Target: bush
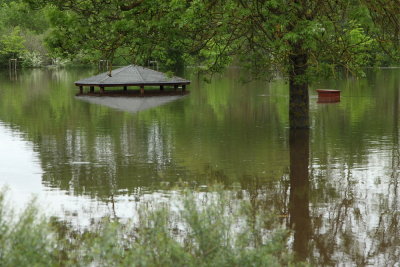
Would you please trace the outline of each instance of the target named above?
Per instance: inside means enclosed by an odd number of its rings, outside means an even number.
[[[42,56],[39,53],[35,52],[26,52],[21,56],[22,60],[22,66],[25,67],[41,67],[43,62]]]
[[[273,266],[290,265],[291,258],[286,248],[287,232],[280,230],[272,232],[263,230],[263,222],[267,219],[265,214],[254,215],[249,204],[232,200],[229,192],[219,191],[195,194],[185,191],[177,201],[169,201],[169,203],[142,203],[138,210],[139,214],[137,220],[123,223],[106,218],[86,229],[76,229],[54,218],[45,218],[39,215],[34,204],[30,204],[21,215],[14,216],[4,203],[4,194],[0,194],[0,266],[7,266],[113,266]]]

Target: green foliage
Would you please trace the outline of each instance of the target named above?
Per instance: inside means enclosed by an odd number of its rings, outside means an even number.
[[[22,63],[24,67],[38,67],[42,66],[43,60],[40,54],[36,52],[25,52],[21,57],[23,61]]]
[[[378,40],[379,44],[379,49],[385,51],[385,54],[389,56],[393,62],[399,63],[400,58],[400,51],[399,53],[400,40],[399,36],[400,30],[400,26],[399,22],[400,16],[400,6],[398,1],[394,0],[365,0],[361,2],[363,2],[368,9],[370,18],[373,23],[375,27],[372,33],[374,37]]]
[[[37,10],[31,9],[28,4],[21,0],[16,0],[12,1],[0,1],[0,20],[3,25],[8,28],[20,27],[23,30],[27,30],[32,31],[38,34],[45,32],[49,26],[45,15],[46,9]]]
[[[9,35],[2,36],[0,40],[0,55],[6,56],[9,57],[17,58],[24,54],[26,51],[24,44],[25,41],[21,35],[19,27],[15,27],[9,34]]]
[[[4,189],[0,194],[0,266],[54,266],[57,261],[57,252],[56,241],[46,219],[38,215],[38,210],[32,202],[22,213],[16,216],[12,210],[8,208],[4,198]]]
[[[16,0],[12,1],[0,1],[0,65],[8,65],[8,61],[11,57],[18,58],[23,58],[24,66],[36,66],[41,65],[42,61],[37,58],[46,59],[47,51],[43,45],[43,35],[49,26],[45,15],[47,8],[36,10],[32,9],[28,4],[20,0]]]
[[[52,1],[47,13],[52,25],[52,29],[46,41],[53,55],[57,57],[80,59],[87,62],[95,62],[101,59],[127,64],[132,62],[143,65],[148,65],[150,60],[155,60],[161,63],[161,67],[165,66],[173,69],[183,65],[182,52],[182,41],[185,35],[174,26],[179,18],[179,12],[175,12],[178,7],[171,1],[144,1],[135,8],[122,11],[124,4],[119,1],[73,1],[66,3],[62,1]]]
[[[351,72],[357,76],[364,76],[363,67],[374,65],[374,57],[376,53],[374,51],[377,43],[372,37],[367,35],[366,31],[361,24],[354,20],[350,20],[340,29],[341,34],[336,36],[327,34],[323,36],[321,40],[322,44],[326,45],[327,49],[318,53],[318,58],[312,58],[312,63],[310,69],[313,72],[330,76],[336,77],[337,68]],[[333,28],[336,25],[329,25]]]
[[[383,54],[383,50],[392,56],[398,51],[391,46],[399,41],[395,38],[399,31],[396,18],[398,19],[398,7],[393,0],[377,1],[291,1],[275,0],[261,1],[257,0],[247,1],[230,0],[216,1],[153,0],[149,1],[138,1],[127,4],[121,0],[103,1],[84,0],[80,1],[51,1],[11,0],[0,2],[0,33],[5,34],[15,27],[20,27],[22,33],[31,32],[39,36],[47,31],[46,42],[52,57],[79,60],[83,62],[95,62],[101,59],[107,59],[122,65],[133,63],[148,65],[150,60],[157,60],[164,70],[175,70],[185,63],[215,72],[232,63],[234,58],[241,60],[240,64],[251,69],[258,76],[272,75],[276,69],[286,75],[290,70],[289,54],[303,53],[308,55],[308,68],[307,79],[324,74],[330,75],[337,67],[346,69],[356,74],[365,66],[388,64],[393,61]],[[48,52],[42,49],[27,48],[31,52],[39,52],[42,57]],[[43,38],[39,38],[42,46]]]
[[[204,193],[192,193],[186,190],[175,203],[183,203],[182,207],[172,209],[172,204],[142,203],[139,208],[138,222],[122,223],[105,219],[84,230],[76,230],[57,220],[40,217],[33,203],[20,215],[12,217],[4,202],[4,193],[0,194],[0,265],[5,266],[56,266],[63,265],[86,266],[90,265],[103,266],[278,266],[290,264],[291,259],[285,245],[287,234],[282,231],[266,233],[262,222],[270,217],[263,211],[254,217],[249,201],[238,202],[233,201],[229,193],[218,189]]]

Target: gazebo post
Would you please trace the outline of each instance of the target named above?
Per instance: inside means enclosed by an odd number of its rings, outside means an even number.
[[[124,86],[123,89],[125,91],[127,91],[127,86]]]
[[[90,92],[93,93],[94,91],[94,86],[90,86]]]
[[[101,86],[100,89],[100,93],[103,94],[104,92],[104,87]]]
[[[186,91],[186,85],[182,85],[182,90],[183,92]]]
[[[83,86],[81,85],[80,84],[79,89],[80,94],[83,94]]]
[[[142,97],[144,94],[144,85],[141,85],[140,88],[140,93]]]
[[[174,85],[174,90],[176,91],[178,89],[178,85]]]
[[[164,90],[164,86],[162,85],[160,85],[160,90],[163,91]]]

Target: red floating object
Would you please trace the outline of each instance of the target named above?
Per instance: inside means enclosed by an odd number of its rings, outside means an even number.
[[[326,89],[319,89],[315,90],[318,92],[318,102],[316,103],[331,103],[340,102],[340,90]]]

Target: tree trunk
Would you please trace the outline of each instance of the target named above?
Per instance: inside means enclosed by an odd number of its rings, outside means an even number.
[[[290,66],[289,73],[289,89],[290,93],[289,108],[289,122],[290,128],[309,128],[309,105],[308,84],[306,75],[307,67],[307,60],[308,58],[306,53],[301,51],[299,48],[295,48],[293,54],[289,56],[289,61]]]

